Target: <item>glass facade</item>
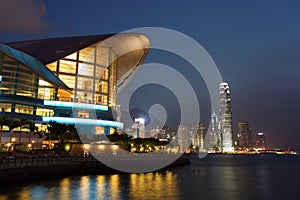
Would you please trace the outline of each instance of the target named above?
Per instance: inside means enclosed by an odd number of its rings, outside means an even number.
[[[44,100],[48,100],[68,102],[73,102],[102,105],[107,106],[114,106],[116,101],[116,84],[117,62],[113,61],[115,54],[110,48],[98,47],[94,45],[80,50],[52,63],[46,65],[47,68],[67,85],[71,90],[60,89],[37,75],[27,67],[18,61],[0,52],[0,94],[18,96],[22,96]],[[38,117],[50,117],[55,116],[55,109],[47,108],[38,106],[17,103],[1,102],[0,107],[1,112],[31,115]],[[87,109],[78,110],[74,113],[74,117],[81,118],[90,118],[90,113]],[[108,134],[112,133],[116,130],[112,128],[107,129],[103,126],[96,126],[96,134],[104,134],[108,129]],[[45,125],[40,124],[40,130],[47,129]],[[8,129],[5,126],[3,130]]]
[[[36,115],[39,116],[54,116],[54,110],[52,109],[50,109],[38,107],[36,109]]]
[[[6,103],[0,103],[0,112],[11,112],[12,106],[12,104]]]
[[[96,44],[80,50],[59,60],[47,65],[48,69],[58,76],[68,87],[72,89],[72,92],[60,89],[56,90],[57,94],[55,98],[55,88],[50,84],[43,81],[39,81],[39,97],[46,99],[55,99],[61,101],[77,102],[82,103],[96,104],[110,106],[114,106],[116,102],[116,82],[117,64],[114,60],[116,56],[114,52],[111,48],[106,48],[98,46]]]
[[[33,115],[34,107],[32,106],[23,105],[19,104],[16,104],[15,107],[15,113],[19,113]]]
[[[222,145],[221,147],[223,152],[230,152],[234,151],[232,139],[233,134],[232,123],[232,118],[231,103],[229,85],[225,82],[224,82],[220,84],[220,128]]]
[[[25,66],[14,59],[11,58],[1,53],[0,54],[0,73],[1,77],[0,86],[0,94],[9,94],[16,95],[20,96],[37,97],[38,77],[38,76]]]
[[[99,43],[92,44],[93,41],[102,41],[104,37],[97,37],[97,40],[91,36],[92,40],[79,38],[73,39],[68,39],[62,45],[59,40],[46,52],[43,51],[39,52],[40,46],[25,51],[29,54],[21,51],[28,43],[25,42],[24,46],[18,47],[14,47],[13,43],[7,45],[0,43],[0,115],[6,115],[11,118],[25,118],[36,123],[40,128],[40,130],[46,130],[47,123],[52,120],[58,120],[57,123],[74,123],[73,118],[79,118],[86,127],[93,125],[96,129],[96,134],[106,134],[113,133],[115,129],[120,128],[123,124],[114,122],[111,112],[116,106],[116,89],[117,81],[125,74],[129,72],[127,75],[140,64],[148,51],[149,43],[148,39],[144,36],[134,34],[132,35],[126,35],[115,40],[109,41],[112,43]],[[140,51],[123,54],[123,50],[131,47],[135,50],[136,47],[140,47]],[[43,43],[45,40],[38,40],[39,42]],[[69,56],[64,52],[70,52]],[[83,41],[78,43],[78,39]],[[8,127],[4,127],[5,132]],[[117,59],[118,55],[122,56]]]

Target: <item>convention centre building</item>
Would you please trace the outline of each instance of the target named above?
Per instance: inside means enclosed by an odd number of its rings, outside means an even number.
[[[6,116],[13,119],[25,118],[33,122],[41,130],[46,130],[47,124],[51,121],[68,124],[77,123],[87,126],[94,125],[96,134],[110,134],[116,130],[122,128],[122,123],[116,120],[113,114],[118,109],[117,100],[117,94],[118,88],[125,86],[138,69],[147,55],[150,44],[148,39],[145,35],[134,33],[123,33],[121,34],[111,34],[58,38],[53,38],[25,41],[6,43],[0,43],[0,116]],[[8,141],[5,137],[5,133],[7,134],[8,128],[4,126],[2,142]]]

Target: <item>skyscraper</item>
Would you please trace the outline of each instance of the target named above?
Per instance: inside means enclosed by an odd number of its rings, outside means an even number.
[[[265,150],[266,148],[266,139],[264,133],[258,133],[256,137],[255,144],[255,148],[259,150]]]
[[[189,133],[188,126],[186,125],[180,124],[178,127],[177,135],[177,139],[179,147],[179,153],[184,153],[187,149],[189,147],[188,142],[188,137]]]
[[[195,151],[203,152],[204,150],[204,143],[205,129],[205,125],[203,124],[199,124],[197,127],[197,132],[194,138],[193,139],[192,143],[193,149],[197,150]]]
[[[220,122],[219,120],[220,125],[220,129],[222,145],[222,151],[225,152],[230,152],[234,151],[233,147],[232,138],[232,114],[231,105],[230,92],[228,84],[229,83],[223,82],[220,85]]]
[[[240,149],[249,149],[253,147],[252,142],[251,130],[249,126],[249,123],[245,121],[240,121],[242,122],[238,122],[238,126],[237,143],[237,147]]]
[[[220,124],[218,120],[218,117],[214,111],[213,114],[211,116],[211,120],[209,129],[205,138],[204,146],[205,150],[215,152],[220,152],[222,149],[221,137],[220,132]]]

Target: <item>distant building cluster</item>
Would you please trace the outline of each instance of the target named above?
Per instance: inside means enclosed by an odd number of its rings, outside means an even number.
[[[234,150],[233,140],[232,117],[231,103],[229,86],[226,82],[222,82],[220,85],[219,90],[220,91],[219,98],[219,115],[217,115],[214,111],[211,117],[211,121],[209,129],[207,135],[205,143],[205,149],[209,151],[218,152],[233,152]]]
[[[140,117],[135,119],[132,125],[124,128],[125,132],[135,138],[139,137],[144,138],[152,137],[161,140],[159,141],[173,142],[178,150],[178,154],[185,152],[189,149],[196,152],[204,152],[227,153],[238,151],[265,150],[266,148],[266,139],[264,133],[258,133],[253,141],[252,134],[249,122],[243,121],[238,122],[237,129],[237,133],[233,135],[232,114],[230,92],[228,83],[222,82],[219,87],[219,110],[218,115],[214,110],[212,114],[209,127],[206,130],[205,124],[197,124],[191,125],[181,124],[175,129],[164,127],[159,127],[159,126],[146,129],[145,120]]]
[[[212,112],[210,125],[206,134],[205,133],[205,125],[200,123],[197,133],[192,141],[192,146],[191,146],[194,151],[223,152],[232,152],[236,150],[245,151],[249,151],[254,149],[259,150],[266,150],[266,139],[264,133],[258,133],[254,141],[252,140],[252,136],[251,129],[247,121],[242,121],[238,122],[237,134],[233,135],[232,117],[231,102],[230,95],[230,91],[228,83],[222,82],[219,89],[220,93],[219,100],[219,115],[217,115],[215,111]]]

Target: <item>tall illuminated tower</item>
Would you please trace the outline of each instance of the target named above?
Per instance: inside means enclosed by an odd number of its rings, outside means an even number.
[[[233,131],[232,128],[232,114],[231,105],[230,92],[228,84],[229,83],[223,82],[220,85],[220,122],[220,127],[222,146],[222,151],[225,152],[230,152],[234,151],[232,140]]]

